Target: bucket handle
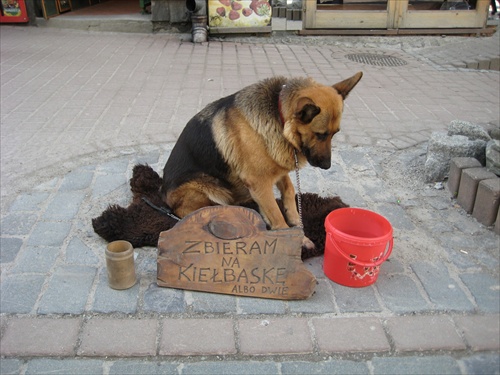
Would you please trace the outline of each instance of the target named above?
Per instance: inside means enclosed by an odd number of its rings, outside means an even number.
[[[392,252],[393,244],[393,240],[392,236],[389,241],[389,245],[388,249],[386,249],[385,253],[380,259],[375,262],[361,262],[357,260],[352,258],[348,255],[343,252],[340,248],[336,241],[332,238],[330,233],[328,233],[333,244],[338,252],[339,253],[349,262],[353,263],[360,266],[369,267],[377,267],[379,266],[388,259]]]

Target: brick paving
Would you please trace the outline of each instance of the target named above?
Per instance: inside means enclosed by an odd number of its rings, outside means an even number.
[[[451,198],[451,193],[422,183],[426,144],[432,131],[444,130],[453,118],[490,126],[499,126],[499,72],[457,69],[424,59],[424,51],[380,47],[380,50],[408,61],[406,67],[377,67],[354,63],[345,58],[346,53],[369,52],[370,46],[341,44],[217,41],[195,46],[177,35],[162,34],[150,35],[87,32],[1,26],[1,133],[0,374],[72,373],[99,374],[346,374],[499,373],[499,236],[470,216]],[[137,285],[123,292],[108,288],[104,256],[105,242],[93,232],[90,221],[111,204],[128,205],[132,196],[127,183],[134,165],[146,162],[160,173],[176,138],[187,120],[207,103],[257,80],[276,74],[309,76],[331,84],[362,69],[366,75],[346,102],[342,132],[335,137],[333,155],[334,165],[328,172],[307,168],[301,171],[302,190],[327,195],[339,195],[346,203],[378,211],[390,220],[395,230],[395,248],[390,260],[383,264],[377,283],[362,289],[345,288],[327,279],[322,270],[322,256],[304,262],[318,280],[315,294],[306,301],[281,301],[229,296],[161,288],[156,285],[156,248],[136,249]]]

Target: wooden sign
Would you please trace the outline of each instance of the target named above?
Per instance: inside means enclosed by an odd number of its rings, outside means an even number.
[[[214,206],[201,209],[187,216],[170,230],[161,233],[158,242],[157,285],[165,287],[246,296],[289,300],[306,299],[313,293],[317,280],[301,261],[301,245],[304,234],[300,228],[267,231],[265,223],[256,211],[246,208],[234,206]]]

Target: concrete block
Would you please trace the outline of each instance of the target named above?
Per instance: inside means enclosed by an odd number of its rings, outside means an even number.
[[[500,71],[500,57],[498,57],[491,59],[490,64],[490,65],[489,69],[492,70]]]
[[[483,70],[488,70],[490,67],[490,60],[488,59],[484,60],[479,60],[478,63],[478,69]]]
[[[450,169],[448,181],[447,186],[453,197],[455,197],[458,195],[458,191],[460,184],[461,175],[463,170],[468,168],[481,167],[480,163],[477,159],[470,157],[458,157],[452,159],[450,163]]]
[[[479,182],[478,188],[473,210],[473,215],[478,221],[484,225],[489,226],[495,222],[498,212],[500,200],[500,178],[496,177],[491,179],[483,180]]]
[[[448,175],[451,159],[457,157],[473,157],[477,159],[481,162],[485,162],[485,155],[486,141],[482,140],[470,140],[467,136],[461,135],[449,135],[445,133],[433,132],[428,144],[427,157],[425,164],[425,181],[428,182],[442,181]]]
[[[470,168],[462,171],[461,181],[460,184],[457,199],[458,202],[467,213],[472,213],[474,206],[475,201],[479,182],[483,180],[495,178],[497,176],[492,173],[488,171],[484,168]]]

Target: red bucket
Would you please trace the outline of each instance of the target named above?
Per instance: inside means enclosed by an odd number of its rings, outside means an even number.
[[[365,287],[376,282],[379,273],[380,265],[391,255],[393,244],[393,230],[389,221],[379,214],[368,210],[357,208],[341,208],[331,212],[325,219],[326,239],[323,269],[327,277],[338,284],[350,287]]]

